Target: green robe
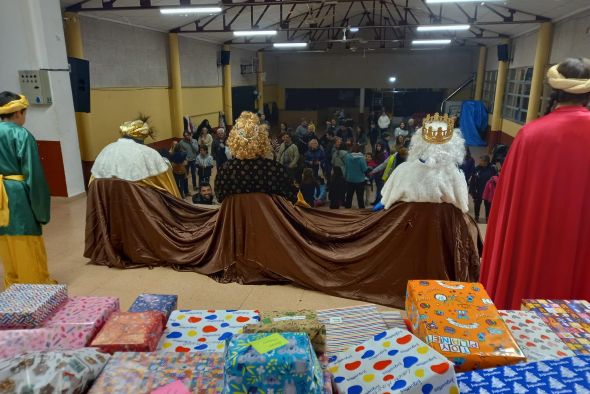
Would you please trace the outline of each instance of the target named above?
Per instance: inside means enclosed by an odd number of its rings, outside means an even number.
[[[10,221],[8,227],[0,227],[0,235],[25,235],[38,236],[42,234],[41,225],[50,222],[50,194],[39,156],[36,140],[27,129],[11,122],[0,122],[0,175],[21,175],[25,176],[25,181],[3,180],[9,201]]]

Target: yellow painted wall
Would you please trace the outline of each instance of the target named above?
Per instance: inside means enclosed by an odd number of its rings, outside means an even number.
[[[516,136],[519,131],[523,126],[523,125],[514,122],[504,118],[502,121],[502,131],[507,134],[513,137],[517,137]]]
[[[182,91],[184,110],[188,116],[190,116],[191,122],[196,125],[200,124],[203,119],[208,119],[211,125],[214,127],[218,126],[219,112],[223,111],[223,90],[221,85],[216,87],[201,87],[183,88]]]
[[[91,89],[91,111],[89,115],[89,127],[80,138],[81,144],[81,156],[83,161],[94,161],[96,157],[105,146],[119,138],[119,127],[122,122],[136,119],[140,112],[151,117],[150,123],[156,130],[155,142],[172,138],[169,102],[169,88],[163,87],[159,88],[143,88],[127,89],[123,88]],[[145,142],[149,143],[155,141],[148,138]]]
[[[278,103],[278,92],[277,90],[278,86],[273,84],[269,84],[271,85],[264,85],[264,102],[267,103],[271,103],[273,102]]]

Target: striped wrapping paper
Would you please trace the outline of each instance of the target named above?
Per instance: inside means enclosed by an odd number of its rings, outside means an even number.
[[[380,314],[386,325],[388,329],[397,328],[404,329],[402,330],[407,330],[407,327],[404,321],[404,317],[402,316],[402,312],[398,311],[389,311],[385,312],[381,311]]]
[[[322,310],[318,311],[318,320],[326,326],[327,335],[326,354],[330,357],[339,352],[343,352],[351,346],[355,346],[371,338],[377,334],[387,330],[387,328],[381,316],[374,305],[363,305],[361,306]]]

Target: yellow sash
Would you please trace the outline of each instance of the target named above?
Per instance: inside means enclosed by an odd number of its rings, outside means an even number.
[[[4,180],[20,181],[24,181],[25,177],[22,175],[0,175],[0,227],[4,227],[9,225],[9,220],[10,216],[9,215],[8,196],[6,190],[4,186]]]

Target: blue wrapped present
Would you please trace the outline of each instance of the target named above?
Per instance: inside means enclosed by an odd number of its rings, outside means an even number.
[[[227,344],[225,356],[224,379],[224,393],[282,393],[305,394],[323,394],[323,372],[318,360],[311,346],[310,339],[306,333],[258,333],[256,334],[243,334],[235,335]]]
[[[168,319],[170,315],[177,307],[178,295],[150,294],[140,294],[137,298],[129,310],[129,312],[138,312],[159,311],[164,315],[166,320]]]
[[[590,393],[590,356],[578,356],[552,360],[473,371],[457,375],[460,393],[475,393],[479,394],[492,393],[558,393],[562,394],[575,393]]]

